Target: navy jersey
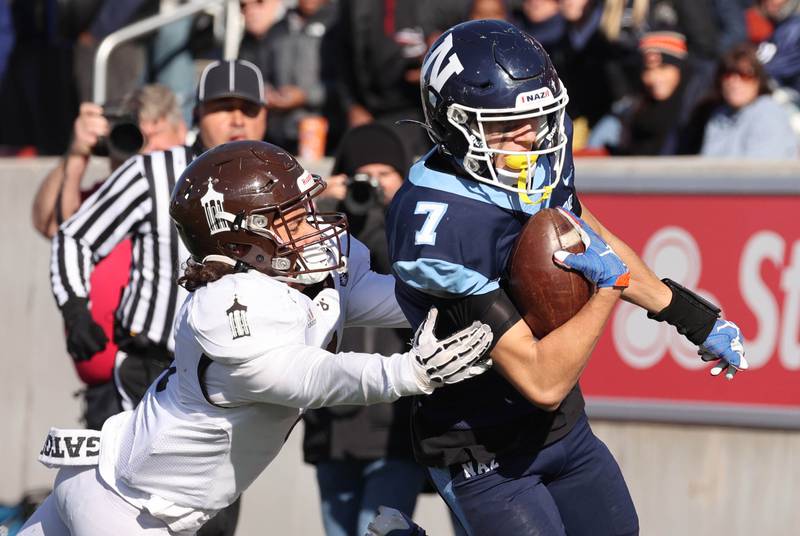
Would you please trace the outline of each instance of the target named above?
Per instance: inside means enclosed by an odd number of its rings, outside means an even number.
[[[446,159],[433,150],[413,166],[405,183],[395,196],[387,215],[387,236],[397,299],[413,329],[419,325],[433,304],[441,311],[437,331],[445,332],[466,326],[474,319],[484,320],[485,302],[506,297],[503,288],[508,260],[515,241],[527,219],[544,207],[564,206],[580,216],[581,208],[574,186],[574,167],[570,150],[566,154],[563,176],[549,198],[541,204],[525,204],[518,194],[456,174]],[[500,453],[523,450],[534,450],[565,435],[583,410],[583,400],[576,386],[557,412],[546,412],[534,406],[495,371],[462,383],[438,389],[430,396],[416,397],[413,414],[414,447],[417,460],[428,465],[441,466],[473,460],[485,462]],[[495,342],[519,317],[515,310],[515,319],[500,330],[495,329]],[[499,324],[492,320],[493,329]]]

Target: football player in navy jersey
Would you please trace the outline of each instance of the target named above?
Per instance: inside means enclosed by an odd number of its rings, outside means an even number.
[[[470,534],[618,535],[638,533],[638,519],[626,484],[614,457],[589,428],[578,380],[618,298],[643,306],[654,320],[669,322],[697,346],[704,361],[716,361],[711,373],[731,379],[736,371],[747,368],[739,327],[719,317],[720,309],[670,279],[660,280],[629,247],[605,228],[580,201],[576,189],[571,149],[572,123],[564,111],[569,97],[544,49],[536,40],[503,21],[478,20],[460,24],[445,32],[430,48],[421,71],[421,94],[427,130],[437,146],[415,164],[387,214],[387,232],[398,301],[412,326],[418,326],[431,305],[439,307],[441,329],[455,329],[478,319],[494,327],[493,371],[415,401],[413,416],[414,449],[418,460],[427,466],[439,492]],[[585,254],[556,253],[554,262],[580,271],[598,290],[569,322],[537,341],[507,296],[504,281],[510,251],[525,221],[543,207],[559,208],[571,218],[587,246]]]

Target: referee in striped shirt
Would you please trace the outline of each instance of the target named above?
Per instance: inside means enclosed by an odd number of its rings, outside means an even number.
[[[195,119],[199,127],[197,142],[192,146],[180,146],[133,157],[120,166],[74,215],[60,226],[52,244],[51,269],[52,289],[64,319],[69,353],[77,360],[87,359],[105,347],[107,340],[101,328],[91,317],[88,296],[90,276],[95,265],[127,236],[132,240],[132,256],[129,285],[125,288],[115,315],[114,339],[119,348],[115,362],[114,377],[123,407],[129,410],[142,398],[150,384],[171,362],[174,343],[172,330],[175,317],[185,297],[185,291],[176,282],[180,266],[189,256],[168,214],[169,199],[176,180],[191,161],[205,150],[230,141],[263,139],[266,127],[266,112],[261,71],[252,63],[238,60],[212,63],[201,73]]]

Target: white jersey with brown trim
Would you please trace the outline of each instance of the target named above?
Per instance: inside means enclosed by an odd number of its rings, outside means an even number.
[[[195,530],[220,509],[233,502],[274,459],[305,408],[386,402],[420,391],[405,355],[385,357],[360,353],[333,354],[322,349],[346,325],[367,325],[391,327],[406,324],[393,295],[394,278],[369,272],[367,249],[354,240],[348,273],[336,278],[335,288],[324,291],[313,300],[285,284],[254,271],[228,275],[192,293],[181,308],[176,327],[175,363],[154,382],[136,409],[111,418],[103,428],[99,471],[104,480],[128,501],[165,521],[174,532]]]

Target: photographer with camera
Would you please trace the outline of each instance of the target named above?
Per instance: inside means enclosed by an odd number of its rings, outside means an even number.
[[[120,107],[105,107],[89,102],[81,103],[79,114],[74,123],[72,141],[67,153],[44,179],[34,200],[32,215],[34,228],[47,238],[52,238],[61,222],[71,216],[80,206],[82,199],[80,185],[88,166],[91,155],[110,156],[110,173],[131,156],[169,148],[184,143],[188,129],[181,115],[175,95],[165,86],[153,84],[141,87],[127,96]]]
[[[384,230],[384,213],[394,195],[402,185],[410,164],[410,158],[403,142],[392,128],[381,123],[370,123],[350,129],[345,133],[336,155],[331,177],[326,180],[328,186],[323,194],[329,202],[335,202],[338,210],[347,213],[351,232],[370,248],[373,269],[381,273],[389,273],[390,267]]]
[[[413,514],[417,496],[422,490],[427,478],[423,469],[413,461],[410,437],[410,401],[401,401],[365,407],[345,406],[306,411],[305,415],[304,460],[315,465],[320,494],[323,523],[327,536],[338,536],[367,533],[367,524],[375,517],[379,505],[391,506],[409,516]],[[345,132],[336,156],[332,176],[326,181],[328,186],[322,195],[327,195],[325,202],[337,205],[335,210],[347,213],[351,233],[369,247],[371,268],[378,273],[391,273],[384,228],[384,213],[393,196],[402,185],[410,162],[403,143],[393,129],[381,123],[370,123]],[[411,337],[411,330],[403,329],[348,328],[343,333],[341,351],[404,352]]]
[[[104,107],[88,102],[82,103],[79,114],[74,123],[73,138],[68,152],[44,179],[35,197],[32,210],[33,223],[36,230],[49,239],[55,235],[59,224],[76,212],[82,203],[100,184],[88,190],[81,190],[81,183],[88,167],[91,155],[103,154],[110,157],[110,173],[134,154],[166,149],[184,142],[187,130],[175,95],[165,86],[149,85],[138,89],[127,96],[119,108]],[[89,359],[74,362],[79,377],[86,386],[84,393],[84,419],[88,428],[99,429],[107,417],[121,411],[112,379],[112,371],[117,348],[111,341],[103,350],[98,346]],[[98,264],[91,277],[91,290],[92,316],[97,323],[98,338],[112,339],[114,312],[118,304],[122,289],[128,282],[128,273],[131,257],[131,243],[126,239]]]

